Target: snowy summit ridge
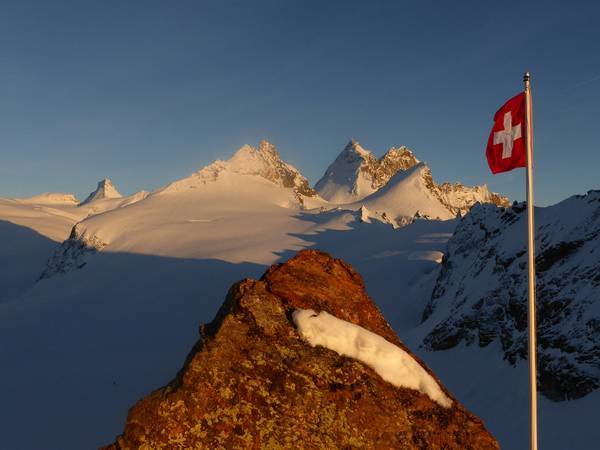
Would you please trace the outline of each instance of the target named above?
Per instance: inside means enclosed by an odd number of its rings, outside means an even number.
[[[262,140],[257,148],[246,144],[242,147],[227,161],[218,160],[200,170],[189,177],[183,179],[170,184],[160,192],[176,192],[187,189],[193,189],[212,181],[218,180],[225,171],[231,174],[257,176],[285,188],[291,188],[297,196],[301,195],[311,197],[316,195],[315,191],[311,188],[307,180],[296,168],[282,160],[275,146],[267,140]]]

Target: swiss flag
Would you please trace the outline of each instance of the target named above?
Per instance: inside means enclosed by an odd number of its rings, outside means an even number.
[[[489,166],[493,174],[509,171],[519,167],[527,167],[526,154],[526,145],[525,141],[526,137],[526,104],[525,93],[523,92],[508,100],[494,115],[494,124],[487,143],[486,154]]]

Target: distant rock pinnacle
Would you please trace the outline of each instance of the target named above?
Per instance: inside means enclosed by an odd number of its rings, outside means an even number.
[[[98,183],[96,190],[91,193],[81,204],[82,205],[98,200],[113,198],[121,198],[122,196],[115,187],[110,179],[105,178]]]

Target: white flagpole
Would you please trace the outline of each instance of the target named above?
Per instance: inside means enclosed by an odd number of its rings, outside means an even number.
[[[526,105],[526,141],[527,163],[527,199],[528,221],[528,314],[529,336],[530,400],[530,450],[537,450],[538,446],[537,425],[537,386],[536,353],[536,319],[535,296],[535,255],[533,181],[533,145],[532,132],[533,128],[532,119],[532,107],[530,85],[530,74],[526,71],[524,78]]]

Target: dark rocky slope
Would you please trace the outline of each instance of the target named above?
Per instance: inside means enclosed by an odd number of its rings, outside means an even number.
[[[488,205],[476,206],[462,219],[449,243],[440,274],[423,317],[430,331],[423,341],[428,350],[445,350],[463,343],[484,347],[498,341],[502,350],[501,357],[511,364],[527,358],[527,338],[526,213],[524,204],[516,204],[511,208],[501,209]],[[600,191],[591,191],[586,195],[572,197],[554,206],[536,209],[537,245],[537,301],[539,388],[546,397],[556,401],[579,398],[599,388],[600,381]]]

